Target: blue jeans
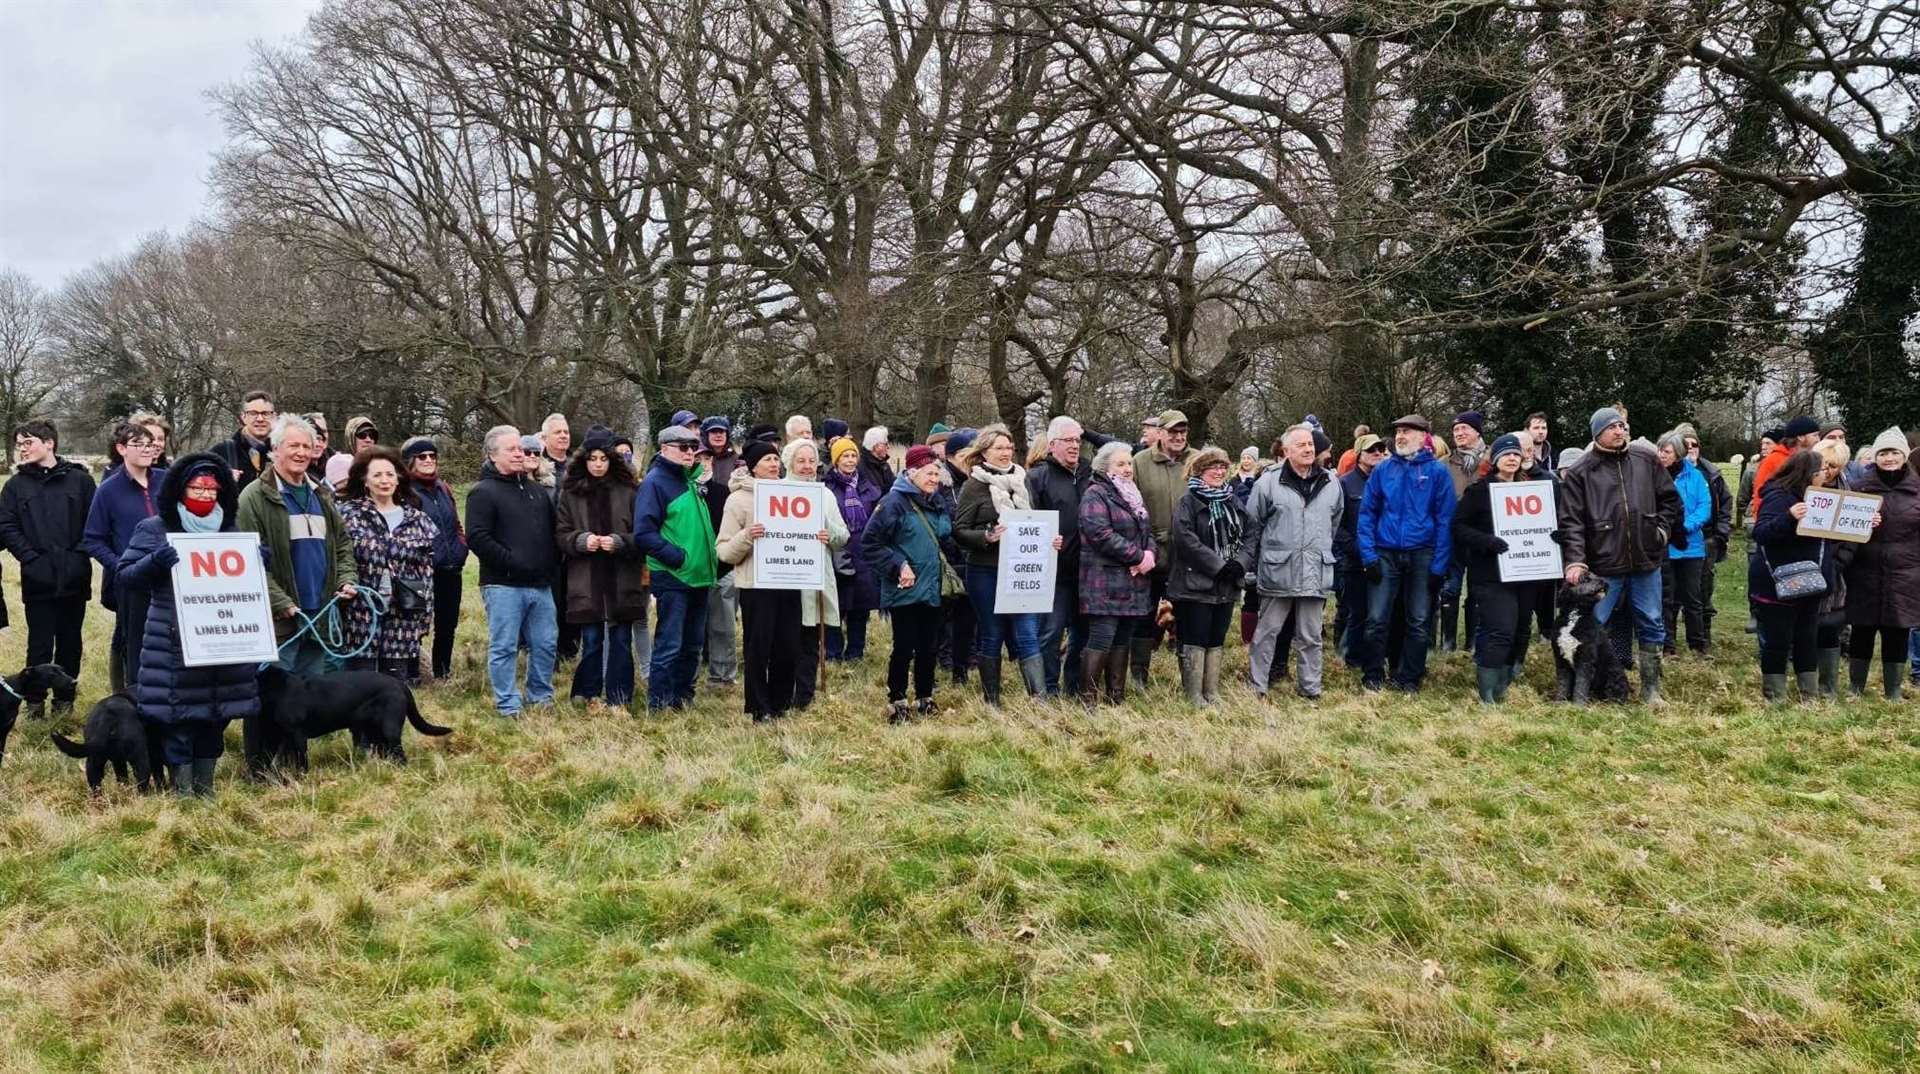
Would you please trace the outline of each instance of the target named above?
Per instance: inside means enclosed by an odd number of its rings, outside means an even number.
[[[994,613],[998,568],[968,565],[965,572],[965,586],[976,612],[975,654],[983,659],[998,660],[1004,631],[1017,661],[1039,654],[1041,615],[1034,613],[999,615]]]
[[[1047,696],[1059,696],[1063,687],[1069,696],[1077,696],[1081,690],[1081,659],[1086,647],[1088,626],[1086,617],[1079,614],[1077,585],[1060,576],[1056,582],[1053,607],[1041,622],[1039,642]],[[1063,662],[1061,643],[1063,635],[1066,639],[1066,649]]]
[[[694,684],[706,635],[709,589],[663,588],[656,586],[653,595],[657,613],[651,668],[648,678],[647,704],[649,709],[680,708],[692,703],[694,695]]]
[[[1595,608],[1595,617],[1602,625],[1609,622],[1616,607],[1624,596],[1630,598],[1641,646],[1662,646],[1666,639],[1662,602],[1661,571],[1655,568],[1640,573],[1617,576],[1602,576],[1608,585],[1606,594]]]
[[[557,655],[558,626],[550,587],[481,586],[481,597],[488,624],[488,672],[496,710],[503,715],[517,715],[523,702],[516,681],[517,656],[523,634],[529,651],[526,676],[526,702],[539,705],[553,701],[552,675]]]
[[[580,626],[581,656],[571,685],[570,696],[579,699],[603,697],[608,704],[623,707],[631,703],[634,695],[634,672],[631,622],[597,622]]]
[[[1404,643],[1401,648],[1399,665],[1393,670],[1393,684],[1404,689],[1417,689],[1425,675],[1432,588],[1438,580],[1432,574],[1433,549],[1407,550],[1381,549],[1377,560],[1383,566],[1384,576],[1380,584],[1368,586],[1368,617],[1363,668],[1363,682],[1376,687],[1381,683],[1386,671],[1385,661],[1395,600],[1404,591],[1407,623]]]
[[[285,671],[306,676],[317,676],[327,673],[329,658],[312,632],[308,631],[280,649],[279,666]]]

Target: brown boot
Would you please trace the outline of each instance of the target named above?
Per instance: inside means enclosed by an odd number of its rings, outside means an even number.
[[[1080,699],[1089,709],[1099,703],[1105,683],[1104,678],[1107,672],[1107,662],[1111,656],[1111,652],[1098,652],[1086,649],[1081,655],[1082,666]]]
[[[1105,682],[1106,702],[1111,705],[1124,705],[1127,693],[1127,683],[1132,654],[1130,648],[1116,645],[1109,652],[1105,667]]]

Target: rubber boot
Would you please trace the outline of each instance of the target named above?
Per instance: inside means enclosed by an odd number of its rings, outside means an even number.
[[[1107,664],[1113,653],[1105,651],[1084,650],[1081,656],[1082,663],[1080,700],[1089,708],[1098,704],[1104,684]]]
[[[1665,703],[1661,694],[1662,662],[1662,654],[1659,645],[1643,646],[1639,649],[1638,660],[1640,674],[1641,704],[1650,707],[1660,707]]]
[[[1479,602],[1464,593],[1461,598],[1464,605],[1463,625],[1464,631],[1461,641],[1462,650],[1469,653],[1474,651],[1478,627],[1479,613]]]
[[[1441,601],[1439,613],[1440,629],[1437,633],[1434,647],[1441,653],[1450,653],[1456,650],[1456,636],[1459,618],[1459,602],[1456,598]]]
[[[1220,684],[1224,661],[1224,647],[1214,647],[1203,650],[1202,693],[1204,704],[1208,707],[1217,707],[1220,703]]]
[[[1000,655],[996,655],[980,658],[976,666],[980,685],[982,699],[990,706],[998,708],[1001,700],[1001,679],[1002,661]]]
[[[1787,677],[1785,673],[1762,673],[1762,686],[1763,698],[1766,702],[1776,704],[1784,703],[1786,699]]]
[[[1823,696],[1819,682],[1819,673],[1817,669],[1815,671],[1797,672],[1795,674],[1800,703],[1804,705],[1816,704]]]
[[[1850,692],[1852,696],[1859,697],[1863,695],[1869,680],[1870,668],[1870,660],[1862,658],[1850,658],[1848,662]]]
[[[193,764],[170,764],[174,795],[178,798],[191,798],[194,792]]]
[[[1184,697],[1191,707],[1198,708],[1204,704],[1203,688],[1204,658],[1204,650],[1198,646],[1185,645],[1179,649],[1179,663],[1181,684]]]
[[[1904,660],[1895,662],[1883,662],[1883,688],[1885,698],[1891,700],[1901,700],[1906,672],[1906,662]]]
[[[1131,675],[1134,685],[1143,690],[1148,686],[1151,661],[1155,646],[1152,638],[1135,638],[1130,643],[1129,657],[1131,664]]]
[[[1490,705],[1497,704],[1500,699],[1499,694],[1504,691],[1507,669],[1499,667],[1490,668],[1476,665],[1475,669],[1479,700],[1484,704]]]
[[[211,800],[214,796],[214,775],[218,759],[208,758],[198,758],[193,761],[191,767],[194,796]]]
[[[1832,699],[1837,696],[1838,684],[1838,673],[1841,649],[1836,647],[1820,649],[1817,654],[1817,676],[1819,696],[1824,699]]]
[[[1506,688],[1510,688],[1512,684],[1523,680],[1524,664],[1516,663],[1507,668],[1506,684],[1502,692],[1502,700],[1504,700]]]
[[[1019,667],[1024,686],[1029,696],[1038,698],[1046,696],[1046,690],[1043,658],[1038,652],[1019,661]]]
[[[1105,699],[1109,705],[1120,705],[1125,703],[1133,648],[1131,643],[1126,648],[1116,647],[1110,651],[1105,674]]]

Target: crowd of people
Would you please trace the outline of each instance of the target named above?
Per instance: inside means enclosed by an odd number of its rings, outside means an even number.
[[[1262,452],[1190,445],[1187,416],[1172,409],[1143,421],[1137,442],[1100,434],[1060,415],[1023,460],[1007,427],[934,428],[900,452],[882,425],[853,438],[846,421],[800,417],[738,430],[728,417],[675,413],[643,467],[631,439],[595,425],[575,443],[566,417],[555,413],[532,435],[503,424],[486,431],[480,477],[459,504],[429,437],[388,446],[371,420],[351,419],[346,451],[332,450],[324,414],[281,414],[268,392],[243,397],[238,431],[208,451],[168,460],[170,425],[156,414],[133,414],[113,430],[109,469],[97,488],[86,467],[59,456],[57,430],[37,419],[15,429],[16,470],[0,492],[0,543],[19,560],[30,663],[56,662],[76,678],[94,561],[102,566],[101,604],[114,616],[109,675],[163,731],[176,786],[208,794],[225,722],[258,711],[258,687],[248,666],[186,667],[174,618],[169,533],[258,533],[283,668],[310,675],[348,667],[413,679],[450,675],[467,559],[477,558],[492,705],[504,717],[554,702],[558,664],[574,661],[569,696],[590,706],[679,709],[693,701],[703,664],[709,687],[738,686],[747,716],[772,721],[813,702],[824,663],[861,662],[874,614],[890,619],[886,718],[896,723],[931,713],[942,674],[999,706],[1009,660],[1026,695],[1116,704],[1150,680],[1153,657],[1172,638],[1182,695],[1195,708],[1217,705],[1235,607],[1251,659],[1246,684],[1262,699],[1281,682],[1310,700],[1326,689],[1325,640],[1365,690],[1420,691],[1431,651],[1471,650],[1479,699],[1497,705],[1523,671],[1532,635],[1551,633],[1557,589],[1594,575],[1606,584],[1595,615],[1646,704],[1660,704],[1663,660],[1712,648],[1715,573],[1737,525],[1752,524],[1748,586],[1765,698],[1785,699],[1790,665],[1802,700],[1836,696],[1844,647],[1851,693],[1865,691],[1877,639],[1886,697],[1900,697],[1920,616],[1920,481],[1898,428],[1851,457],[1843,430],[1800,417],[1769,433],[1734,494],[1689,425],[1634,439],[1622,406],[1593,413],[1587,446],[1554,454],[1544,414],[1491,438],[1483,414],[1466,410],[1439,432],[1419,413],[1396,418],[1382,437],[1362,425],[1336,460],[1330,435],[1309,415]],[[755,585],[756,481],[822,484],[818,588]],[[1000,558],[1008,511],[1058,512],[1054,597],[1048,612],[1009,612],[995,605]],[[1504,482],[1551,482],[1562,577],[1507,582],[1495,503]],[[1809,487],[1843,487],[1881,497],[1870,540],[1855,543],[1800,533]]]

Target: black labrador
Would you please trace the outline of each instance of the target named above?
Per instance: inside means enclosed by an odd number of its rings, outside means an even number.
[[[93,706],[85,720],[84,742],[75,742],[56,732],[51,735],[54,744],[67,756],[84,760],[87,781],[91,794],[99,796],[109,764],[122,784],[133,782],[141,793],[166,790],[169,780],[169,770],[165,762],[162,736],[151,732],[146,721],[139,716],[135,703],[126,691],[107,696]]]
[[[26,667],[20,673],[5,677],[0,688],[0,760],[4,759],[6,742],[16,723],[22,703],[41,704],[49,692],[57,688],[64,691],[75,686],[75,680],[56,664],[40,664]]]
[[[308,770],[308,740],[342,730],[350,731],[355,747],[364,754],[406,763],[402,740],[404,725],[410,723],[421,735],[442,736],[452,731],[424,720],[408,685],[391,676],[373,671],[345,671],[312,677],[289,673],[272,665],[260,673],[260,714],[243,722],[243,749],[250,778],[259,779],[276,763],[285,763],[302,772]]]

